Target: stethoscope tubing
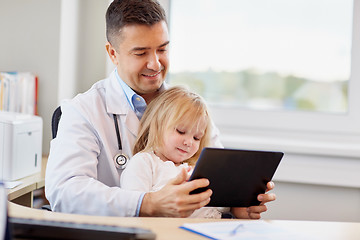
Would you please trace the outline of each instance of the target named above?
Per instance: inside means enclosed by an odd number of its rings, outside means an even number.
[[[121,170],[125,169],[126,166],[128,162],[128,158],[126,155],[122,153],[122,145],[120,133],[117,117],[117,115],[115,114],[113,114],[114,123],[116,132],[118,145],[119,153],[114,156],[114,162],[117,169],[121,169]]]
[[[118,122],[116,114],[113,114],[114,123],[117,137],[118,147],[119,150],[122,151],[122,144],[120,134],[118,123]]]

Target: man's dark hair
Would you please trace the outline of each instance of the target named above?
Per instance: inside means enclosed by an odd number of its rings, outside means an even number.
[[[122,28],[127,25],[137,24],[141,24],[150,26],[157,23],[161,21],[166,21],[166,16],[164,10],[158,2],[154,0],[114,0],[110,5],[107,10],[106,15],[106,35],[107,39],[111,44],[115,44],[114,41],[119,35]]]

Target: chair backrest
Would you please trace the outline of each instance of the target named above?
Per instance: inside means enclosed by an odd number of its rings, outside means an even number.
[[[53,139],[55,138],[57,134],[58,126],[62,113],[61,108],[62,107],[58,106],[53,113],[52,118],[51,125],[52,131],[52,135]],[[53,211],[51,210],[51,206],[47,204],[42,206],[41,209],[49,211]]]
[[[59,105],[55,110],[52,116],[52,120],[51,124],[52,130],[52,135],[53,139],[56,137],[58,128],[59,121],[61,117],[62,111],[61,112],[61,108]]]

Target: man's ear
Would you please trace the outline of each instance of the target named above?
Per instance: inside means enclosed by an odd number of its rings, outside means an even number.
[[[113,47],[110,42],[107,42],[105,46],[108,54],[112,62],[117,66],[118,62],[116,54],[116,50]]]

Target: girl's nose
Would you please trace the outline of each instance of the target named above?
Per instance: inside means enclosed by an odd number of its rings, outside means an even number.
[[[192,138],[188,137],[190,138],[185,138],[184,141],[184,143],[182,143],[186,146],[190,147],[192,144]]]

